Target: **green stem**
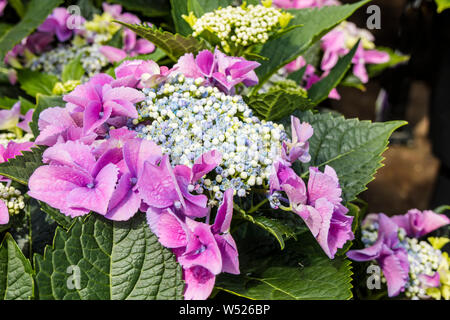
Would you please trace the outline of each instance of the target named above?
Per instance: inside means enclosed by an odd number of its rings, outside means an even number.
[[[251,206],[253,207],[249,209],[248,213],[250,214],[256,211],[263,205],[268,202],[268,199],[266,198],[260,202],[255,206]]]

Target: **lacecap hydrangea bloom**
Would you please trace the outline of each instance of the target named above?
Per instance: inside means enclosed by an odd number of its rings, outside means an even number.
[[[441,298],[441,294],[446,299],[450,299],[448,283],[448,256],[440,250],[445,242],[419,240],[424,236],[433,231],[450,223],[450,219],[444,215],[435,213],[429,210],[421,211],[412,208],[406,214],[389,217],[383,214],[371,214],[367,216],[362,225],[362,241],[366,247],[365,249],[348,251],[347,256],[351,259],[357,261],[376,261],[382,269],[384,280],[387,285],[389,297],[394,297],[403,292],[407,298],[418,299]]]
[[[234,197],[246,197],[255,189],[266,192],[272,203],[278,201],[278,207],[293,211],[303,218],[326,254],[331,258],[346,241],[353,238],[351,230],[352,217],[346,216],[348,210],[342,205],[341,192],[337,175],[328,165],[323,173],[317,168],[310,168],[308,187],[290,166],[296,161],[306,162],[310,160],[308,139],[313,135],[313,128],[295,117],[291,118],[292,136],[288,138],[283,126],[273,122],[259,120],[236,92],[236,87],[257,84],[253,69],[259,65],[241,58],[228,57],[216,48],[215,52],[203,51],[196,56],[186,54],[171,69],[160,67],[153,61],[137,60],[124,62],[115,69],[115,78],[105,74],[97,74],[64,96],[65,106],[48,108],[40,113],[38,124],[40,132],[35,143],[48,146],[43,155],[43,166],[36,169],[29,180],[29,195],[58,209],[64,214],[73,217],[82,216],[94,212],[112,220],[121,221],[128,220],[139,212],[145,212],[149,226],[162,245],[172,250],[183,269],[186,299],[205,299],[211,294],[216,276],[222,272],[236,274],[240,273],[237,247],[230,233]]]
[[[214,44],[220,46],[226,53],[235,52],[240,48],[248,47],[259,44],[263,44],[269,40],[271,36],[278,32],[287,26],[292,16],[288,13],[282,11],[271,7],[271,1],[263,1],[264,5],[248,5],[244,4],[236,7],[232,6],[217,9],[196,18],[192,11],[189,16],[182,16],[192,26],[194,37],[201,36],[205,33],[211,33],[218,41]]]

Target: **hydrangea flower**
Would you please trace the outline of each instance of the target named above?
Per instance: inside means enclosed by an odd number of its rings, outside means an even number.
[[[10,130],[15,128],[19,121],[20,117],[20,102],[16,102],[11,109],[1,110],[0,111],[0,130]]]
[[[222,272],[240,274],[237,248],[233,238],[229,233],[233,210],[233,189],[228,189],[225,193],[223,203],[219,208],[213,225],[209,225],[184,216],[183,212],[177,214],[169,208],[159,209],[150,208],[147,212],[147,219],[151,230],[156,235],[163,246],[172,249],[183,269],[184,279],[186,283],[184,297],[188,300],[194,299],[196,300],[208,298],[213,289],[216,275]]]
[[[293,116],[291,116],[292,141],[287,140],[283,142],[282,147],[282,158],[286,161],[292,163],[298,159],[302,162],[306,163],[310,161],[311,157],[309,154],[309,146],[308,139],[312,137],[314,131],[312,127],[309,123],[301,123],[299,119]]]
[[[164,81],[171,71],[165,66],[160,66],[155,62],[151,60],[144,61],[136,59],[134,60],[125,61],[115,68],[115,72],[116,80],[112,82],[112,86],[125,86],[135,88],[153,87]]]
[[[53,35],[56,35],[57,39],[61,42],[65,42],[73,36],[73,30],[68,28],[68,20],[71,16],[66,8],[60,7],[53,10],[53,11],[46,19],[38,28],[39,31],[49,33]],[[83,23],[85,18],[80,17]]]
[[[203,78],[210,84],[218,86],[223,92],[232,93],[234,88],[237,84],[242,83],[246,86],[253,86],[258,83],[258,79],[254,71],[260,64],[253,61],[248,61],[240,57],[232,57],[228,56],[216,49],[214,53],[207,50],[200,51],[194,60],[193,53],[188,53],[181,57],[176,65],[173,67],[172,72],[177,73],[181,73],[187,77],[196,79]]]
[[[348,257],[356,261],[366,261],[375,260],[381,267],[387,283],[389,297],[397,296],[400,292],[405,292],[406,297],[413,299],[427,299],[438,293],[445,285],[440,282],[440,273],[444,273],[446,257],[440,250],[447,241],[438,241],[434,238],[429,238],[429,243],[416,239],[449,223],[448,218],[428,210],[422,213],[416,209],[411,209],[407,214],[394,216],[390,218],[383,214],[369,214],[362,223],[362,240],[366,248],[359,250],[352,250],[347,253]]]
[[[119,169],[116,164],[117,156],[112,152],[107,152],[97,159],[93,154],[91,147],[76,141],[67,141],[46,149],[43,155],[43,161],[48,164],[36,169],[29,180],[29,195],[34,198],[45,202],[69,216],[74,217],[85,215],[92,211],[105,215],[118,178]]]
[[[294,171],[294,170],[279,160],[273,167],[273,172],[270,178],[270,193],[273,195],[275,191],[284,191],[288,197],[290,209],[302,218],[328,257],[333,259],[338,249],[342,247],[349,240],[353,240],[354,236],[351,228],[353,220],[353,217],[345,215],[349,210],[341,204],[342,201],[338,178],[333,168],[326,166],[323,173],[314,167],[309,167],[309,178],[307,188],[304,182]]]
[[[3,16],[3,13],[4,9],[8,3],[8,1],[6,0],[0,0],[0,16]]]

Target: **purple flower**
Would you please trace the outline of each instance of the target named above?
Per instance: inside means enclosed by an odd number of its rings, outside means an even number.
[[[69,94],[64,96],[64,100],[68,102],[67,107],[75,112],[83,112],[83,133],[88,134],[94,132],[101,127],[113,120],[114,117],[125,117],[137,118],[138,114],[134,104],[145,99],[145,95],[141,92],[129,87],[112,87],[111,84],[114,79],[110,76],[106,74],[98,74],[91,78],[89,82],[78,86]]]
[[[70,17],[70,15],[66,8],[58,7],[53,10],[52,14],[50,14],[44,22],[38,27],[38,31],[45,32],[53,35],[54,34],[60,42],[64,42],[71,38],[73,34],[73,30],[72,30],[67,27],[68,23],[67,21]]]
[[[314,131],[312,127],[309,123],[301,123],[299,119],[293,116],[291,116],[292,141],[283,141],[282,146],[282,158],[290,163],[292,163],[298,159],[302,162],[306,163],[310,161],[311,157],[309,153],[309,144],[308,140],[313,136]]]
[[[233,189],[228,189],[225,193],[223,202],[217,212],[215,223],[211,226],[177,214],[169,208],[159,209],[150,208],[147,212],[147,220],[152,231],[156,235],[163,246],[172,249],[183,269],[184,279],[186,283],[184,297],[188,300],[194,299],[196,300],[208,298],[214,286],[216,275],[222,272],[226,272],[239,275],[239,265],[237,249],[234,240],[229,233],[229,229],[233,210]]]
[[[79,142],[68,141],[49,148],[43,153],[43,162],[49,164],[37,168],[29,179],[29,195],[34,198],[46,202],[51,206],[58,209],[64,214],[73,217],[88,214],[91,210],[103,215],[107,213],[108,204],[114,191],[118,175],[118,167],[113,163],[117,161],[117,153],[111,152],[107,152],[98,159],[95,158],[90,147]]]
[[[369,79],[366,69],[365,64],[379,64],[388,62],[390,58],[388,53],[376,50],[364,50],[362,44],[360,43],[352,60],[353,65],[353,71],[354,75],[360,79],[362,83],[367,83]]]
[[[284,191],[288,197],[289,202],[291,209],[303,219],[313,235],[328,257],[333,259],[338,249],[342,247],[349,240],[353,240],[354,236],[351,228],[353,220],[352,216],[346,216],[348,209],[341,204],[342,201],[338,178],[333,168],[326,166],[323,173],[314,167],[310,167],[308,186],[306,187],[304,182],[294,171],[294,169],[279,161],[274,164],[272,175],[270,177],[270,192],[279,191]]]
[[[116,80],[111,83],[113,87],[124,86],[135,88],[153,87],[165,80],[169,72],[168,68],[164,66],[160,66],[155,62],[151,60],[146,61],[140,60],[132,60],[128,61],[125,61],[115,69]]]
[[[188,53],[181,57],[173,68],[171,72],[181,73],[190,78],[203,78],[208,82],[215,85],[223,91],[227,93],[231,93],[237,84],[242,83],[246,86],[252,86],[258,84],[258,78],[253,70],[260,65],[258,62],[248,61],[241,57],[234,57],[228,56],[216,49],[214,53],[207,50],[200,51],[195,59],[192,53]]]
[[[141,195],[144,202],[151,207],[162,209],[169,208],[175,211],[178,209],[182,210],[185,215],[193,217],[202,217],[206,216],[208,212],[207,203],[207,198],[204,194],[194,195],[191,193],[195,188],[195,184],[198,179],[218,165],[221,160],[221,154],[214,150],[204,154],[196,160],[192,169],[183,165],[178,165],[172,168],[167,155],[163,155],[159,165],[148,162],[144,162],[144,169],[137,183],[137,187]]]
[[[420,211],[417,209],[411,209],[404,215],[398,215],[391,217],[392,221],[396,223],[400,227],[404,229],[409,237],[419,238],[437,229],[450,223],[450,219],[446,216],[442,214],[438,214],[430,210]]]
[[[161,148],[151,141],[135,138],[127,141],[123,146],[123,157],[125,164],[125,169],[119,178],[117,186],[113,193],[108,207],[108,211],[105,217],[109,219],[119,221],[128,220],[137,212],[141,205],[141,197],[136,185],[141,175],[144,168],[144,162],[148,162],[152,164],[156,164],[161,159],[162,155]]]
[[[377,241],[372,246],[359,250],[352,250],[347,252],[347,256],[351,259],[357,261],[367,261],[376,260],[379,264],[387,281],[388,291],[389,298],[397,295],[403,290],[408,280],[409,266],[407,254],[406,250],[399,246],[398,231],[398,227],[396,223],[384,214],[380,214],[378,219],[379,225]]]

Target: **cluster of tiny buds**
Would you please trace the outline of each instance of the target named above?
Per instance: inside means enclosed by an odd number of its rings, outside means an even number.
[[[6,205],[8,209],[10,215],[16,214],[20,213],[20,210],[24,209],[25,205],[24,200],[24,196],[22,195],[20,190],[13,188],[15,187],[5,185],[2,183],[0,183],[0,198]]]
[[[64,68],[67,64],[81,55],[80,61],[83,69],[85,70],[85,74],[81,81],[83,82],[88,81],[90,77],[100,72],[109,63],[107,59],[100,51],[100,44],[95,44],[79,46],[71,44],[71,45],[60,46],[39,56],[31,61],[30,69],[36,71],[42,71],[45,73],[56,75],[60,78]]]
[[[229,40],[235,46],[248,46],[256,44],[261,44],[265,43],[276,29],[281,27],[280,22],[280,18],[283,14],[279,10],[272,7],[266,7],[262,5],[250,5],[246,6],[241,6],[237,7],[229,6],[225,8],[220,8],[212,12],[208,12],[199,18],[193,20],[195,21],[192,25],[194,37],[199,36],[203,31],[207,30],[213,33],[221,42],[221,46],[226,50],[230,45]]]
[[[260,186],[267,182],[272,162],[281,151],[281,142],[285,135],[284,126],[268,121],[261,121],[253,115],[251,110],[244,102],[241,96],[231,96],[220,92],[217,88],[202,85],[204,79],[192,79],[179,75],[155,89],[146,89],[142,91],[148,96],[138,107],[139,117],[130,123],[139,136],[153,141],[161,146],[164,152],[169,154],[173,165],[181,164],[192,166],[195,160],[205,152],[215,149],[222,153],[222,163],[209,175],[201,179],[199,185],[195,186],[195,191],[202,193],[206,190],[212,193],[213,198],[221,200],[226,189],[233,188],[238,196],[244,197],[253,186]]]

